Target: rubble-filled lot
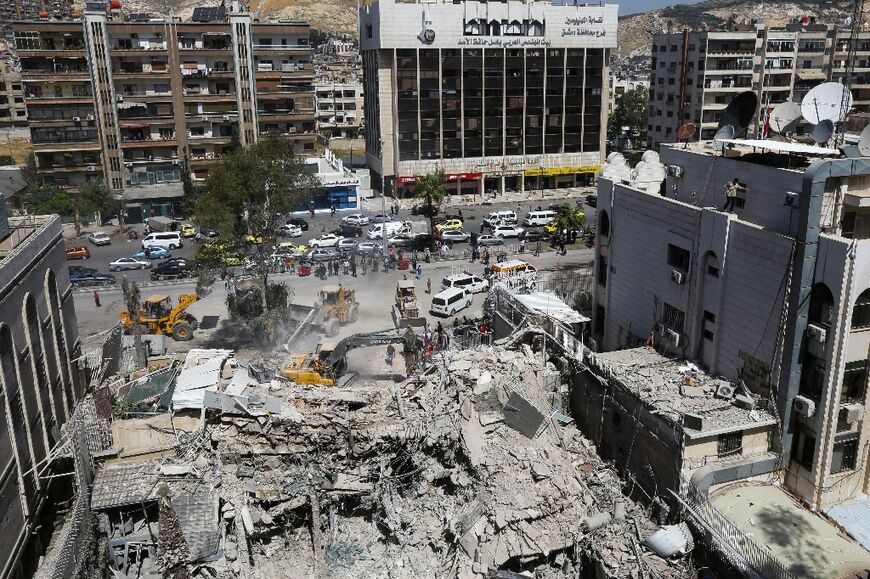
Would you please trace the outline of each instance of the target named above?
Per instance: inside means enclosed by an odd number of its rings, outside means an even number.
[[[537,577],[689,577],[688,560],[663,560],[644,547],[642,541],[658,530],[639,505],[622,495],[623,483],[561,411],[563,394],[557,370],[524,344],[516,350],[493,347],[443,353],[424,373],[401,382],[359,378],[346,387],[303,386],[277,379],[260,384],[253,377],[241,382],[227,363],[217,392],[230,387],[235,398],[221,410],[208,410],[201,431],[176,431],[176,451],[139,466],[152,488],[148,499],[162,504],[159,529],[177,520],[183,532],[154,537],[158,524],[146,524],[145,508],[128,529],[141,542],[146,526],[161,555],[133,565],[116,558],[129,577],[148,576],[174,557],[188,557],[192,577],[492,577],[499,571],[528,572]],[[129,502],[108,492],[112,499],[99,504],[117,545],[124,544],[125,520],[114,511]],[[117,466],[103,466],[96,476],[94,495],[107,496],[106,485],[118,485]],[[136,504],[145,502],[142,483],[130,487]],[[164,495],[178,514],[170,518]]]

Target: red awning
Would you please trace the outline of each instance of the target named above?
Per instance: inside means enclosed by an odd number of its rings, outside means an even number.
[[[445,174],[445,182],[470,181],[482,178],[483,174],[479,172],[467,173]],[[415,183],[419,178],[419,176],[400,176],[396,178],[396,185],[405,185]]]

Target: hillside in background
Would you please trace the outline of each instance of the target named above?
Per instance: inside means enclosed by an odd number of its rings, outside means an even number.
[[[619,53],[623,58],[649,57],[652,35],[669,30],[679,31],[685,28],[700,29],[705,25],[711,28],[720,28],[731,19],[739,23],[759,19],[772,26],[783,26],[799,15],[815,16],[819,22],[839,24],[852,13],[852,2],[845,0],[810,1],[770,0],[761,2],[744,0],[708,0],[696,4],[678,5],[619,18]]]

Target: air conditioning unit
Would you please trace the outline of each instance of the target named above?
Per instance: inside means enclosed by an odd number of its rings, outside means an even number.
[[[799,197],[798,193],[788,191],[785,196],[784,205],[792,207],[797,207],[799,204]]]
[[[206,115],[203,115],[201,118],[202,121],[207,122],[209,119],[210,118]]]
[[[716,391],[715,396],[722,399],[732,399],[735,393],[735,389],[733,385],[729,384],[722,384],[718,386]]]
[[[87,121],[93,121],[95,120],[95,116],[91,114],[90,114],[86,116]]]
[[[76,123],[77,123],[81,122],[81,118],[77,116],[73,116],[75,117],[72,117],[72,121]]]
[[[654,328],[654,332],[655,334],[660,336],[664,333],[665,329],[665,328],[664,324],[660,323],[655,323]]]
[[[664,337],[674,346],[678,348],[681,344],[682,340],[682,336],[678,332],[669,329],[665,331]]]
[[[128,168],[132,168],[133,167],[133,163],[131,162],[126,162],[125,161],[124,166]]]
[[[225,121],[230,121],[231,119],[232,118],[228,115],[223,115],[222,119]]]
[[[814,401],[803,396],[796,396],[793,401],[793,410],[802,416],[806,418],[812,417],[814,414],[816,409],[816,405]]]
[[[686,274],[679,270],[674,269],[671,273],[670,280],[678,284],[682,284],[685,282],[685,278]]]
[[[843,405],[843,409],[846,411],[846,415],[845,419],[848,424],[854,424],[861,421],[864,416],[864,405],[857,403]]]
[[[180,164],[180,160],[176,159],[173,159],[172,162],[173,165],[178,165]]]
[[[681,178],[683,174],[683,167],[676,165],[667,165],[667,174],[672,176],[676,178]]]
[[[827,336],[827,330],[819,325],[813,324],[808,324],[806,332],[808,338],[820,343],[825,343]]]
[[[85,169],[89,172],[95,172],[97,169],[96,165],[88,165]]]

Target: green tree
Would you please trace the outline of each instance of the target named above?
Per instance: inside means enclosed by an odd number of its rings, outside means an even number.
[[[636,142],[645,142],[647,130],[649,101],[647,88],[638,87],[625,93],[616,101],[613,113],[608,121],[608,141],[620,146],[626,137]]]
[[[585,222],[585,215],[582,210],[572,207],[566,203],[556,208],[556,216],[554,220],[558,231],[569,231],[582,228]]]
[[[74,205],[69,193],[65,190],[53,184],[43,184],[33,188],[28,194],[27,199],[28,212],[37,215],[57,214],[63,216],[71,216],[74,212]]]
[[[415,197],[425,201],[426,211],[429,216],[429,232],[431,235],[434,231],[434,214],[433,207],[438,207],[445,196],[445,176],[443,170],[439,168],[435,173],[431,173],[421,176],[415,184],[414,192]]]
[[[269,288],[270,256],[278,229],[283,224],[286,215],[307,202],[311,190],[318,185],[314,176],[305,171],[303,162],[295,156],[293,142],[272,133],[249,148],[236,151],[225,157],[209,172],[204,188],[197,198],[194,209],[196,221],[201,227],[217,231],[220,235],[221,252],[252,253],[263,288]],[[268,310],[265,292],[261,292],[264,310]],[[246,241],[245,236],[250,235],[251,243]]]
[[[80,188],[78,192],[74,192],[72,196],[74,206],[76,233],[80,234],[80,217],[82,213],[87,215],[99,213],[101,217],[111,214],[116,207],[116,203],[108,188],[107,188],[102,180],[96,179],[88,179]]]

